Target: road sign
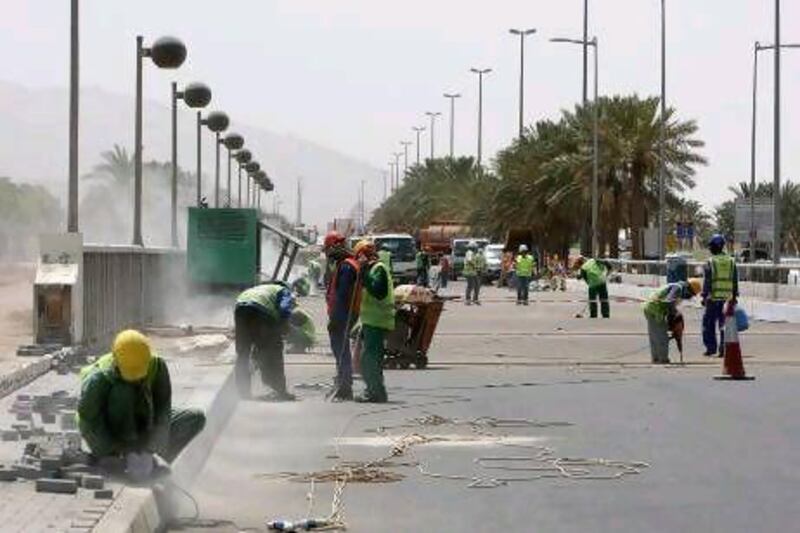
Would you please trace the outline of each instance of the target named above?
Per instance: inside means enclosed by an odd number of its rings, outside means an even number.
[[[755,202],[754,218],[755,242],[771,242],[773,238],[773,215],[774,207],[772,199],[756,199]],[[751,220],[753,220],[751,204],[750,199],[737,199],[735,202],[735,226],[734,237],[737,242],[749,242],[751,239]]]

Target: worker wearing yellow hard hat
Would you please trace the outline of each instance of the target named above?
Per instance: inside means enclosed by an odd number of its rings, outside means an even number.
[[[647,321],[652,361],[656,364],[669,364],[669,347],[670,333],[676,334],[675,327],[682,327],[683,321],[678,307],[681,301],[693,298],[702,293],[702,280],[695,278],[668,284],[658,289],[643,306],[643,311]]]
[[[149,477],[156,464],[155,455],[170,463],[181,451],[205,426],[205,415],[197,409],[172,409],[171,382],[168,368],[164,360],[154,353],[146,336],[135,330],[126,330],[119,333],[114,340],[111,352],[81,370],[81,391],[78,406],[79,428],[93,455],[99,459],[111,456],[125,458],[128,472],[133,478],[142,479]]]

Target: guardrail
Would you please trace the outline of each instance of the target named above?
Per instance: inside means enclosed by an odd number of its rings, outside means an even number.
[[[156,323],[168,323],[172,303],[182,300],[186,289],[186,252],[172,249],[146,248],[131,246],[84,246],[83,298],[83,330],[84,343],[91,347],[108,347],[115,332],[128,327],[139,327]]]
[[[784,264],[778,265],[758,263],[737,263],[740,292],[741,296],[771,300],[800,300],[800,264]],[[623,283],[650,287],[659,286],[666,282],[666,274],[667,270],[666,261],[648,260],[625,260],[609,259],[615,270],[619,274]],[[702,277],[705,262],[693,261],[687,261],[687,272],[689,277]]]

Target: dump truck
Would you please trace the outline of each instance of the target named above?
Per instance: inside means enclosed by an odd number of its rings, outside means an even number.
[[[454,239],[462,238],[470,235],[470,227],[463,222],[459,221],[436,221],[419,231],[419,239],[421,248],[426,251],[433,254],[450,254],[452,251],[452,243]]]

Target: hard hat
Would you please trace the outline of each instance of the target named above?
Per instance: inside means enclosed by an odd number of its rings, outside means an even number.
[[[115,363],[121,376],[125,381],[134,382],[142,380],[147,374],[151,357],[151,349],[150,344],[146,336],[135,330],[126,330],[119,333],[114,340],[112,351]]]
[[[367,239],[363,239],[356,244],[353,251],[357,257],[363,255],[367,256],[374,255],[376,252],[375,246],[373,242]]]
[[[726,240],[724,236],[720,234],[713,234],[708,243],[708,247],[720,248],[720,249],[724,247],[726,243]]]
[[[518,250],[520,253],[529,251],[527,245],[523,244],[521,245],[520,245]]]
[[[699,295],[702,291],[702,280],[699,278],[690,278],[687,282],[694,296]]]
[[[331,231],[325,236],[324,243],[324,248],[326,249],[345,243],[345,237],[337,231]]]

